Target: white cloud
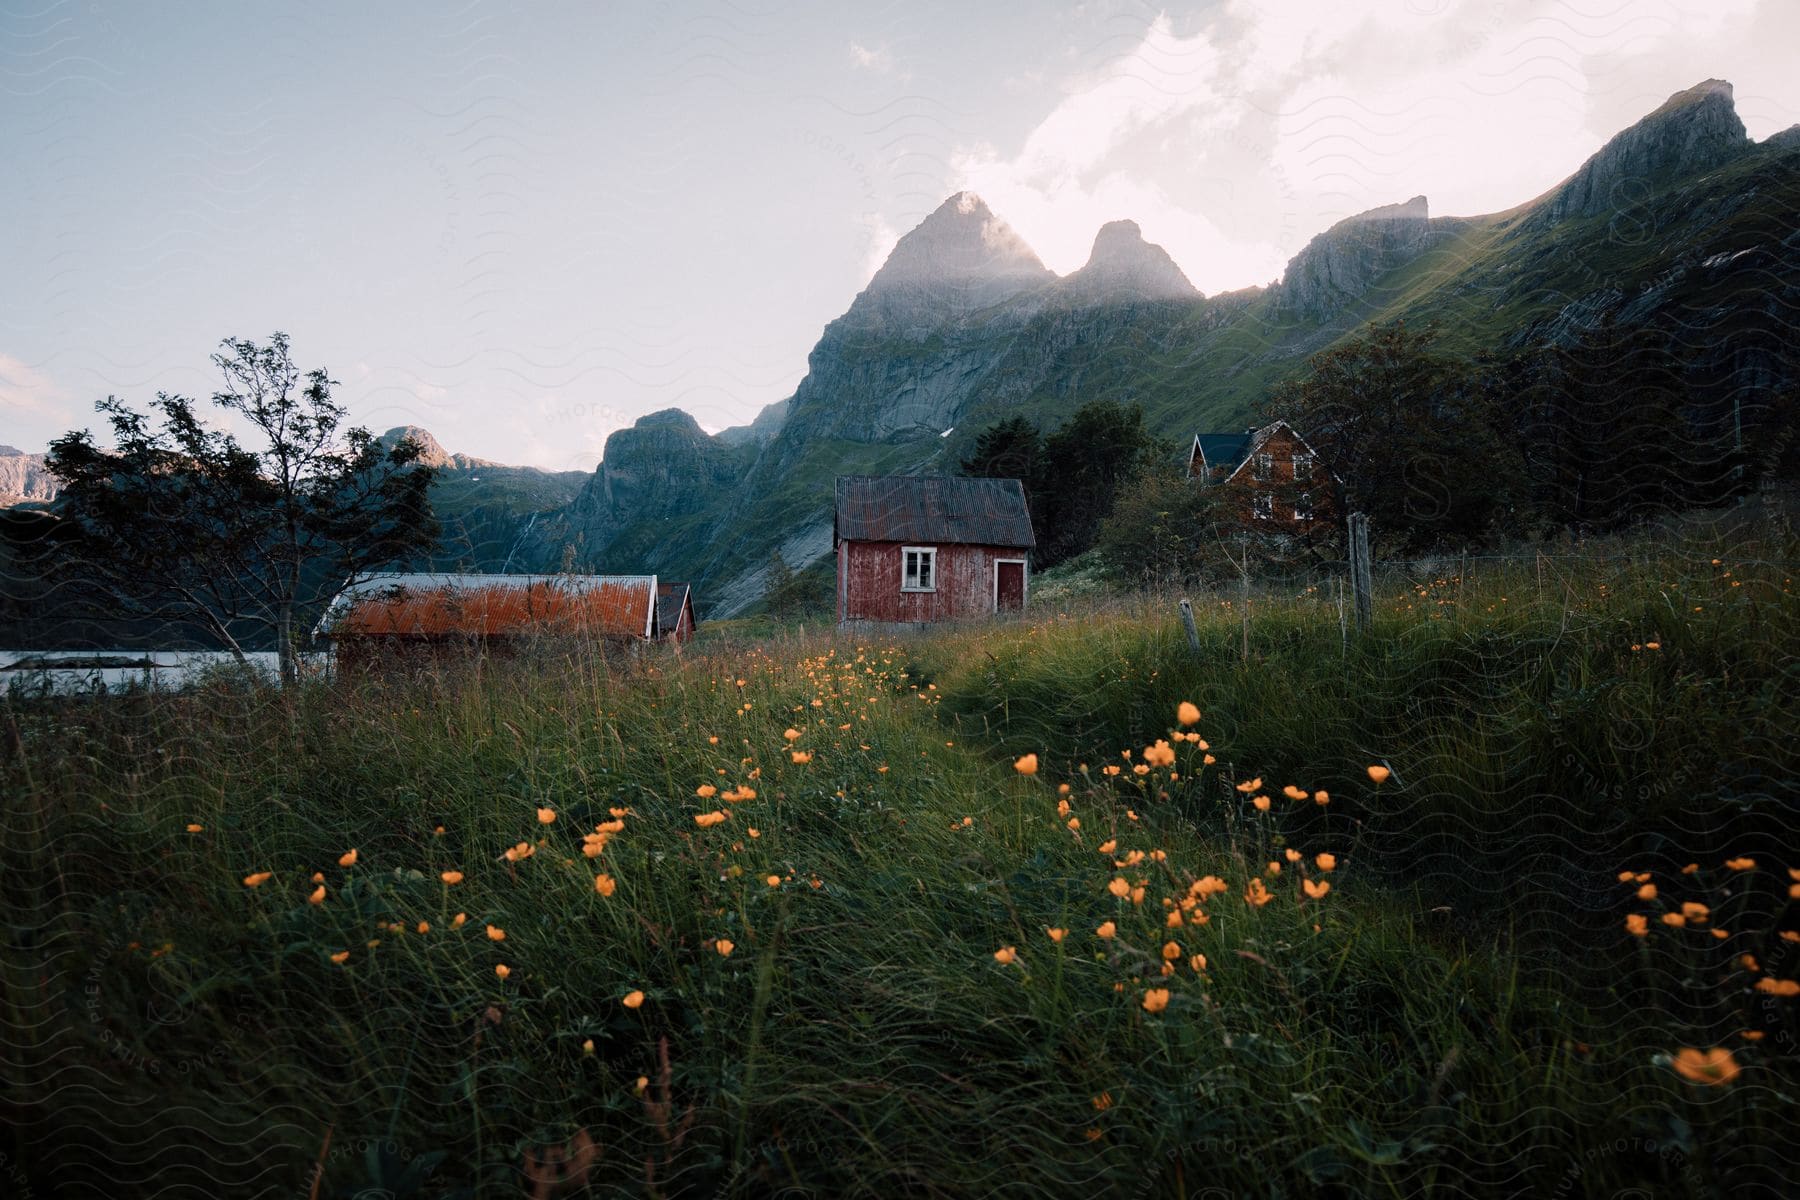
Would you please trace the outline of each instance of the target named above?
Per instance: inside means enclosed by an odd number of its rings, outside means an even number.
[[[1060,273],[1080,267],[1100,223],[1131,217],[1207,292],[1269,281],[1311,237],[1342,216],[1423,193],[1439,215],[1498,211],[1529,200],[1564,178],[1607,137],[1679,90],[1710,76],[1733,78],[1751,133],[1762,136],[1800,117],[1800,87],[1777,61],[1800,35],[1800,6],[1774,0],[1668,0],[1586,9],[1561,0],[1417,0],[1374,7],[1327,0],[1230,0],[1185,34],[1164,14],[1153,18],[1131,50],[1066,82],[1063,94],[1011,154],[980,144],[961,147],[953,157],[953,185],[978,192]]]
[[[910,80],[911,74],[899,68],[891,52],[886,47],[871,49],[853,41],[849,48],[849,55],[852,62],[858,68],[882,75],[892,76],[903,82]]]

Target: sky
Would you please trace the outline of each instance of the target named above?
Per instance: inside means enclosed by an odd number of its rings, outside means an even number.
[[[1223,0],[1182,5],[909,0],[905,3],[250,3],[0,0],[0,441],[33,452],[69,428],[102,428],[92,404],[110,394],[143,406],[161,392],[208,397],[220,383],[208,359],[223,338],[287,333],[300,366],[328,368],[353,424],[425,426],[450,450],[557,470],[593,470],[609,433],[647,413],[678,406],[717,431],[792,393],[824,325],[846,309],[899,237],[955,191],[975,190],[1060,274],[1081,266],[1102,223],[1134,218],[1206,294],[1271,282],[1307,240],[1343,216],[1423,193],[1436,216],[1508,209],[1553,187],[1612,135],[1678,91],[1711,76],[1729,80],[1752,138],[1800,123],[1800,4],[1792,0]]]

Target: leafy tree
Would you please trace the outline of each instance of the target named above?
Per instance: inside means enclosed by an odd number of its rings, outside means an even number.
[[[779,620],[789,620],[797,614],[803,602],[803,597],[797,584],[798,576],[787,563],[778,550],[772,550],[765,578],[765,606],[770,615]]]
[[[1119,492],[1110,515],[1101,524],[1093,550],[1108,574],[1121,582],[1140,585],[1181,585],[1219,578],[1225,568],[1216,546],[1222,523],[1230,518],[1220,490],[1203,486],[1170,463],[1141,472]]]
[[[331,399],[335,382],[320,368],[303,374],[291,360],[287,335],[276,332],[267,346],[230,338],[211,359],[223,374],[224,388],[212,397],[214,405],[251,431],[257,444],[245,447],[232,433],[209,427],[192,399],[163,392],[151,406],[160,423],[111,396],[95,406],[111,423],[115,449],[103,451],[86,429],[66,434],[52,443],[47,464],[64,484],[63,511],[81,532],[81,577],[99,583],[121,611],[167,620],[198,622],[243,660],[240,635],[246,627],[273,636],[284,684],[295,680],[299,621],[333,595],[346,578],[429,549],[438,533],[427,496],[435,471],[415,464],[422,449],[410,440],[387,450],[363,427],[339,433],[346,411]]]
[[[1078,555],[1093,545],[1121,490],[1140,473],[1170,451],[1145,428],[1143,408],[1103,399],[1083,406],[1044,441],[1038,484],[1039,505],[1034,517],[1038,542],[1036,560],[1045,567]]]
[[[1341,479],[1345,511],[1367,512],[1376,537],[1390,551],[1414,551],[1480,540],[1495,532],[1523,498],[1523,460],[1494,393],[1483,387],[1469,364],[1434,353],[1435,330],[1415,331],[1398,322],[1374,327],[1351,342],[1313,357],[1309,376],[1279,385],[1266,408],[1268,418],[1282,418],[1304,435]]]

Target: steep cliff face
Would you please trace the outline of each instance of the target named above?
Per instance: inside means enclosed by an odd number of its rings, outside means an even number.
[[[10,446],[0,446],[0,507],[25,502],[47,502],[55,499],[59,490],[58,480],[45,469],[45,454],[28,454]]]
[[[955,194],[897,243],[886,262],[842,316],[828,325],[808,359],[808,373],[792,397],[783,427],[770,446],[773,468],[785,467],[810,443],[828,439],[877,444],[935,438],[954,425],[968,397],[982,386],[1003,348],[1051,295],[1056,279],[1024,242],[975,195]]]
[[[745,459],[704,432],[692,416],[679,409],[668,409],[639,418],[632,427],[614,432],[605,443],[603,461],[571,506],[582,526],[597,535],[633,520],[658,520],[699,512],[742,476]]]
[[[1734,105],[1732,85],[1722,80],[1710,79],[1674,95],[1647,116],[1612,138],[1571,177],[1534,204],[1533,223],[1547,226],[1574,217],[1593,216],[1637,203],[1652,185],[1714,169],[1739,156],[1751,145]]]
[[[1426,196],[1416,196],[1406,202],[1379,207],[1342,220],[1312,240],[1290,263],[1273,295],[1277,311],[1314,319],[1329,317],[1363,295],[1378,277],[1412,260],[1432,245],[1440,232],[1432,227]]]

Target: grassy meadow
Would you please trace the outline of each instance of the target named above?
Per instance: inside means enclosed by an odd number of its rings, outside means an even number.
[[[1034,608],[1027,621],[896,640],[720,636],[629,660],[555,655],[409,679],[309,685],[287,696],[222,677],[187,695],[7,701],[0,715],[5,930],[4,1161],[10,1195],[1121,1195],[1782,1195],[1800,1132],[1800,754],[1793,734],[1800,627],[1791,537],[1689,532],[1578,557],[1388,573],[1367,635],[1346,634],[1331,590],[1266,591],[1195,598],[1201,651],[1190,651],[1171,596]]]

